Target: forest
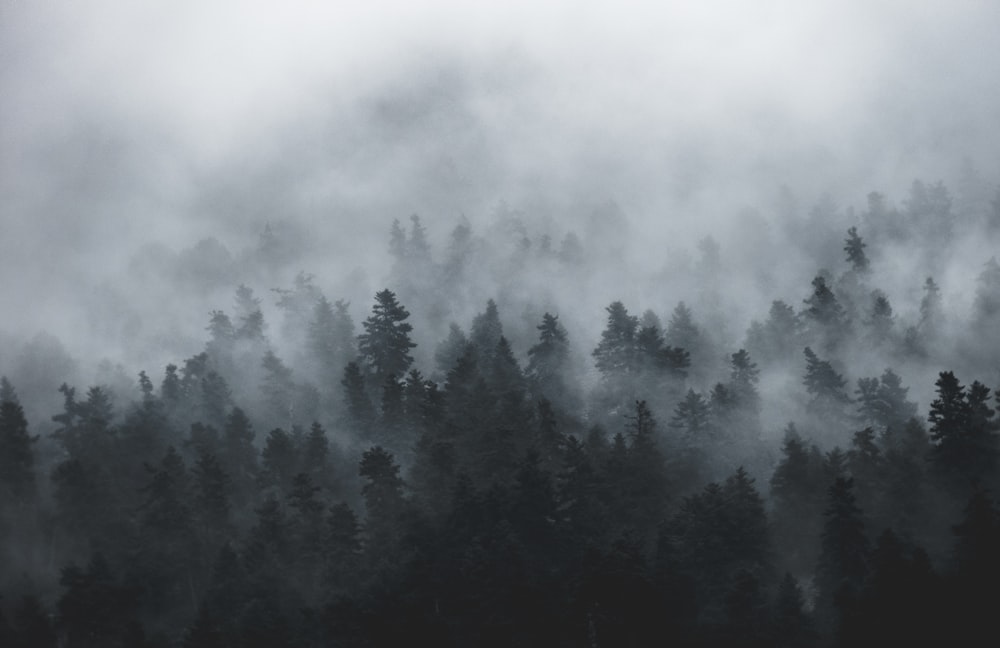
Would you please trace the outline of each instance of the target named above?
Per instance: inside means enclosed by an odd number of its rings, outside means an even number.
[[[180,252],[149,247],[135,256],[128,280],[144,286],[146,309],[168,329],[180,321],[202,337],[161,337],[162,350],[189,349],[163,365],[82,367],[53,339],[39,336],[0,356],[0,645],[16,647],[602,646],[788,646],[993,645],[1000,563],[1000,263],[1000,197],[917,180],[899,203],[872,191],[861,209],[841,208],[826,196],[807,210],[785,190],[766,215],[743,213],[747,235],[721,242],[709,235],[644,277],[630,272],[630,238],[642,238],[614,203],[597,205],[574,231],[501,204],[482,227],[462,218],[436,240],[418,215],[386,223],[384,246],[366,272],[333,278],[310,274],[310,231],[278,219],[258,232],[256,243],[237,255],[211,236]],[[91,321],[127,346],[150,331],[107,287]]]

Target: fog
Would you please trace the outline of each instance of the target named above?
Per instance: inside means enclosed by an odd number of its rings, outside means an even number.
[[[841,260],[836,237],[857,221],[872,190],[901,206],[913,180],[944,181],[957,201],[990,198],[999,177],[1000,66],[992,29],[1000,20],[1000,9],[992,2],[865,2],[665,3],[660,8],[604,3],[505,3],[504,7],[452,2],[366,3],[364,7],[300,1],[278,10],[265,2],[77,3],[4,3],[0,31],[0,219],[0,304],[7,365],[40,331],[56,336],[84,371],[106,358],[132,376],[199,351],[209,310],[230,308],[234,286],[246,282],[272,308],[270,288],[288,286],[296,271],[314,273],[330,298],[349,298],[356,321],[388,278],[388,225],[417,212],[427,227],[435,254],[444,255],[450,230],[464,218],[482,235],[503,208],[518,215],[535,237],[550,233],[556,243],[569,230],[608,242],[609,256],[593,248],[587,293],[573,306],[584,354],[600,332],[605,304],[620,298],[637,314],[649,307],[665,318],[678,300],[697,301],[703,290],[685,278],[699,257],[697,242],[710,235],[721,247],[720,303],[725,304],[727,343],[738,346],[752,318],[762,319],[773,298],[798,306],[816,272]],[[271,276],[242,267],[230,284],[198,293],[158,275],[157,259],[181,259],[202,240],[212,237],[237,260],[253,249],[267,224],[292,232],[296,257]],[[972,303],[971,280],[994,251],[974,237],[956,242],[956,254],[933,269],[947,299],[960,311]],[[920,256],[874,250],[881,286],[910,320],[919,298]],[[826,259],[787,240],[789,229],[813,227],[807,214],[827,194],[839,220],[814,236]],[[463,327],[490,294],[488,288],[452,315]],[[610,204],[628,226],[602,224]],[[782,220],[782,188],[790,189],[795,201]],[[537,285],[558,293],[548,276]]]

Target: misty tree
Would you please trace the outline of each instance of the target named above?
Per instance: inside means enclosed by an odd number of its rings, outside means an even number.
[[[804,352],[806,360],[806,369],[803,381],[807,391],[811,396],[809,407],[811,411],[824,417],[842,418],[845,406],[852,401],[844,389],[847,383],[843,377],[835,371],[829,361],[822,360],[807,346]]]
[[[381,385],[387,375],[404,375],[413,361],[409,351],[417,345],[410,340],[411,325],[405,321],[409,316],[409,312],[398,302],[394,293],[387,289],[377,293],[371,315],[363,323],[364,332],[358,336],[358,350],[375,385]]]
[[[227,418],[223,433],[223,451],[219,457],[224,469],[232,477],[234,488],[234,495],[241,504],[250,499],[258,472],[258,451],[254,444],[255,432],[252,424],[244,411],[238,407],[234,407]]]
[[[926,336],[932,338],[940,328],[944,314],[940,289],[931,276],[928,276],[923,287],[924,293],[920,303],[920,313],[919,328]]]
[[[33,444],[37,442],[39,437],[29,435],[27,419],[13,387],[6,377],[1,377],[0,382],[0,486],[4,495],[16,503],[22,503],[34,495],[35,481]]]
[[[461,327],[456,323],[452,322],[449,326],[449,330],[448,337],[439,343],[434,354],[436,367],[441,374],[447,374],[460,358],[466,351],[469,344],[468,339]]]
[[[300,271],[296,274],[291,288],[271,288],[277,297],[275,304],[282,312],[282,320],[281,333],[285,339],[298,341],[305,340],[310,330],[310,325],[316,314],[316,305],[323,297],[321,290],[314,283],[315,277],[311,274]]]
[[[864,424],[874,427],[884,435],[888,429],[900,430],[905,424],[917,414],[917,404],[908,399],[908,388],[902,386],[902,380],[891,368],[887,368],[880,378],[859,378],[855,392],[858,406],[858,418]]]
[[[236,338],[256,342],[264,341],[265,324],[262,312],[260,308],[260,300],[254,296],[253,290],[244,284],[240,284],[236,291],[235,302],[235,311],[238,324],[236,328]]]
[[[983,483],[995,474],[998,457],[998,438],[992,427],[990,419],[994,416],[994,411],[989,405],[990,390],[976,380],[967,391],[951,371],[940,372],[936,385],[937,398],[931,403],[928,420],[931,424],[930,436],[934,444],[932,456],[935,467],[947,480],[951,486],[964,490],[971,484]]]
[[[264,376],[260,388],[263,397],[268,419],[286,424],[291,422],[294,416],[293,407],[296,386],[292,378],[292,370],[269,348],[265,353],[261,365],[264,371]]]
[[[863,249],[868,246],[857,232],[857,228],[853,226],[848,229],[848,237],[845,241],[844,250],[847,256],[847,260],[851,265],[851,269],[855,272],[861,274],[867,274],[870,269],[870,263]]]
[[[218,310],[213,310],[210,315],[210,322],[208,328],[210,339],[206,345],[206,352],[212,359],[215,364],[231,372],[233,351],[236,338],[236,331],[229,317],[225,312]]]
[[[760,409],[760,396],[757,390],[760,372],[756,363],[752,362],[750,355],[744,348],[731,355],[730,385],[737,407],[748,413],[757,414]]]
[[[348,418],[351,424],[364,433],[370,434],[375,420],[375,410],[366,390],[364,377],[358,364],[350,361],[345,367],[341,384],[344,390],[344,401],[346,405]]]
[[[332,394],[337,390],[342,368],[348,362],[356,356],[354,325],[348,311],[349,304],[343,300],[338,300],[332,304],[321,295],[313,308],[312,317],[309,323],[306,340],[308,356],[319,385],[326,394]]]
[[[865,323],[868,328],[870,342],[877,347],[888,341],[892,333],[894,321],[893,310],[886,295],[878,290],[871,292],[871,306]]]
[[[503,334],[503,328],[499,318],[497,305],[493,299],[489,299],[485,310],[474,317],[470,329],[469,342],[478,354],[478,359],[481,365],[486,366],[492,362],[494,352]]]
[[[529,361],[526,372],[536,393],[552,400],[564,406],[568,404],[568,386],[565,380],[569,359],[567,333],[556,316],[546,312],[543,316],[541,324],[536,327],[539,332],[539,341],[528,350]]]
[[[801,320],[792,307],[779,299],[771,303],[767,320],[763,323],[753,320],[747,333],[746,347],[752,356],[769,364],[791,361],[797,347],[796,342],[802,339],[803,328]]]
[[[772,522],[774,526],[777,554],[784,568],[800,573],[812,569],[815,563],[821,526],[821,514],[826,483],[823,471],[823,458],[818,448],[807,444],[799,434],[794,424],[790,423],[785,429],[780,459],[770,478],[770,492],[773,504]]]
[[[973,310],[975,323],[981,326],[993,325],[1000,320],[1000,266],[995,257],[991,257],[977,278],[977,285]]]
[[[601,340],[592,353],[597,367],[606,382],[629,374],[635,371],[638,318],[629,314],[621,301],[615,301],[605,309],[608,314],[607,324],[601,335]]]
[[[669,346],[682,349],[688,352],[694,359],[695,366],[706,361],[706,346],[703,333],[694,322],[692,311],[682,300],[676,306],[673,312],[664,332],[664,340]]]
[[[838,477],[829,488],[821,538],[821,549],[816,570],[816,580],[818,595],[816,606],[817,612],[829,627],[835,627],[850,613],[850,609],[860,592],[868,573],[869,555],[869,544],[865,531],[862,512],[856,502],[853,479]]]
[[[394,550],[399,540],[396,530],[399,518],[405,511],[406,505],[403,490],[404,483],[399,474],[400,468],[391,454],[379,446],[374,446],[363,453],[359,466],[359,474],[365,481],[362,487],[362,493],[365,502],[366,516],[364,528],[367,542],[365,548],[370,563],[375,565],[389,563],[394,558]]]
[[[215,550],[223,542],[231,530],[230,523],[232,488],[232,480],[216,456],[207,452],[200,452],[192,472],[194,496],[194,520],[200,532]]]
[[[839,342],[847,336],[847,329],[848,321],[845,311],[834,294],[827,285],[826,280],[822,275],[818,275],[812,280],[813,294],[803,302],[808,306],[804,313],[806,318],[809,322],[812,335],[828,349],[836,347]]]

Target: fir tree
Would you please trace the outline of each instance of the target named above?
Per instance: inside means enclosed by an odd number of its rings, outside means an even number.
[[[852,270],[860,274],[866,274],[869,270],[869,261],[863,249],[868,246],[857,232],[857,228],[853,226],[848,229],[848,237],[845,241],[845,245],[844,250],[847,255],[847,260],[851,265]]]
[[[409,352],[417,345],[411,341],[409,335],[413,327],[405,321],[409,316],[409,312],[398,302],[394,293],[387,289],[377,293],[371,315],[363,323],[364,333],[358,336],[358,349],[376,385],[381,385],[387,375],[394,374],[398,376],[405,374],[413,360]]]

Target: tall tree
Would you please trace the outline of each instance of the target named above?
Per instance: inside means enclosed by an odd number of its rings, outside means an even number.
[[[23,502],[33,494],[35,487],[34,456],[32,445],[38,440],[38,436],[31,437],[28,432],[28,424],[22,407],[13,388],[5,376],[0,381],[0,492],[9,495],[14,502]]]
[[[405,321],[409,316],[409,312],[398,302],[394,293],[387,289],[377,293],[371,315],[363,323],[364,333],[358,336],[358,349],[373,380],[373,385],[381,385],[390,373],[399,376],[404,375],[413,361],[409,351],[417,345],[410,340],[411,325]]]
[[[970,485],[988,480],[996,473],[998,455],[998,439],[988,420],[993,416],[993,409],[988,405],[989,389],[975,381],[968,393],[951,371],[940,372],[937,382],[937,397],[931,404],[928,419],[931,424],[930,435],[934,445],[932,456],[936,467],[952,486],[964,493]]]
[[[847,260],[851,265],[852,270],[860,274],[866,274],[870,268],[870,263],[863,249],[868,246],[857,232],[857,227],[853,226],[848,229],[848,237],[845,241],[845,245],[844,250],[847,256]]]
[[[606,381],[631,373],[635,370],[636,350],[636,337],[638,330],[638,318],[629,314],[621,301],[615,301],[606,308],[608,315],[607,324],[601,335],[601,339],[592,354],[595,359],[597,367]]]

